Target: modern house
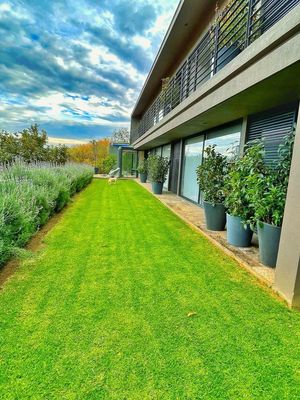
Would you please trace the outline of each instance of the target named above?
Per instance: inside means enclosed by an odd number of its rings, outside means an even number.
[[[300,0],[233,0],[229,1],[193,0],[181,0],[132,113],[131,126],[131,144],[139,153],[140,158],[154,152],[170,158],[170,172],[164,188],[201,206],[201,191],[196,180],[196,167],[202,162],[203,152],[206,146],[214,143],[219,152],[230,155],[234,152],[242,152],[245,142],[257,138],[264,138],[266,145],[266,163],[276,160],[278,147],[284,137],[296,127],[296,139],[282,233],[276,271],[275,286],[291,305],[300,307],[300,125],[299,117],[300,79]]]

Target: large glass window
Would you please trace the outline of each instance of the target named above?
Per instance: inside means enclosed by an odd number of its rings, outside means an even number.
[[[239,122],[238,124],[223,128],[217,129],[207,134],[205,142],[205,148],[211,145],[215,145],[218,152],[225,155],[229,158],[233,157],[239,153],[240,142],[241,130],[242,126]]]
[[[195,202],[198,202],[199,192],[199,186],[197,182],[197,178],[196,171],[197,167],[201,164],[202,160],[203,152],[203,135],[185,140],[183,163],[181,193],[183,196]]]

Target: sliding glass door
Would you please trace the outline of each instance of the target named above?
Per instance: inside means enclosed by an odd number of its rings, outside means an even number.
[[[197,203],[199,199],[199,186],[197,182],[197,178],[196,171],[197,167],[202,163],[203,152],[203,148],[204,136],[203,135],[195,137],[186,140],[185,142],[183,159],[182,172],[181,191],[181,195]]]

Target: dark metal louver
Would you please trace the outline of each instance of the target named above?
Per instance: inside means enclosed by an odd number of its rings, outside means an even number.
[[[279,145],[283,143],[284,139],[293,129],[296,119],[296,107],[287,111],[273,111],[272,113],[264,114],[260,114],[249,117],[247,140],[248,142],[253,140],[262,139],[265,144],[265,149],[266,153],[265,158],[267,164],[272,164],[278,157],[278,151]]]

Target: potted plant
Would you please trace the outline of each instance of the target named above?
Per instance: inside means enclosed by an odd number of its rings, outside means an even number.
[[[294,141],[294,131],[285,140],[279,149],[279,158],[275,166],[266,169],[264,174],[258,174],[247,184],[249,195],[252,199],[252,207],[254,211],[254,220],[257,224],[257,228],[259,243],[260,260],[263,264],[274,268],[276,265],[280,239],[281,233],[281,229],[284,213],[285,203],[287,192],[292,156]]]
[[[169,159],[161,156],[154,155],[150,155],[147,161],[149,178],[152,184],[152,189],[154,194],[162,194],[163,185],[166,179],[169,167]]]
[[[148,160],[144,159],[139,164],[137,169],[139,174],[141,184],[142,183],[146,183],[147,179],[148,172],[147,165],[147,161]]]
[[[221,231],[225,229],[226,221],[226,212],[224,204],[225,197],[224,192],[224,178],[226,173],[227,163],[227,158],[219,153],[215,149],[215,145],[211,146],[208,146],[205,150],[204,162],[197,167],[197,180],[200,187],[204,194],[204,209],[207,229],[215,231]]]
[[[253,232],[250,226],[251,221],[253,221],[254,211],[251,205],[251,201],[247,189],[246,180],[249,184],[249,179],[255,175],[261,173],[265,170],[265,166],[263,158],[264,150],[262,143],[252,143],[246,146],[245,153],[243,157],[233,160],[229,167],[228,173],[225,178],[225,205],[227,209],[227,240],[229,244],[238,247],[249,247],[251,244]]]

